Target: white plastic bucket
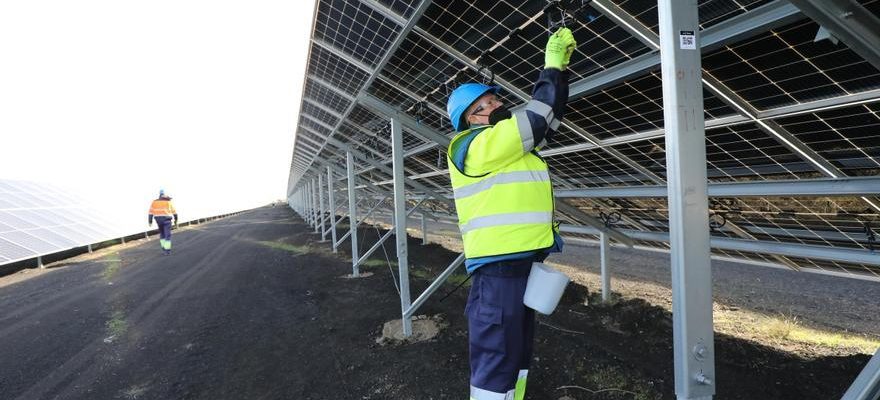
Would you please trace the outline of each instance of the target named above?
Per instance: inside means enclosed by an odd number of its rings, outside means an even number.
[[[530,271],[523,301],[526,306],[533,309],[542,314],[549,315],[554,311],[562,296],[569,279],[566,275],[542,263],[534,262]]]

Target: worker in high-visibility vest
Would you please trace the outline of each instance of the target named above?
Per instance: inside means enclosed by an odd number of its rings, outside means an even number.
[[[171,239],[172,219],[175,226],[178,220],[178,215],[171,201],[171,197],[164,192],[164,190],[160,190],[158,198],[152,201],[149,211],[148,220],[148,226],[151,226],[154,218],[155,218],[158,227],[160,238],[160,245],[165,255],[169,255],[171,251]]]
[[[466,83],[455,89],[448,99],[447,110],[454,129],[458,132],[449,145],[447,160],[466,260],[466,267],[473,280],[465,313],[468,319],[470,360],[470,400],[520,400],[524,398],[527,378],[532,353],[535,323],[535,313],[522,302],[532,262],[544,260],[549,252],[561,251],[562,241],[553,218],[554,201],[548,167],[537,151],[550,140],[563,118],[568,94],[568,75],[565,71],[576,43],[570,30],[562,27],[547,40],[544,66],[534,87],[531,100],[515,114],[508,110],[497,96],[499,88],[478,83]]]

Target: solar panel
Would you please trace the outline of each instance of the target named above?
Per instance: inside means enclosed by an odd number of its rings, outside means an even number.
[[[49,185],[26,181],[0,180],[0,263],[5,264],[91,244],[121,236],[120,229],[111,222],[107,221],[97,212],[91,209],[82,201],[66,193],[62,189]]]
[[[311,159],[328,159],[344,167],[339,146],[329,145],[315,155],[328,136],[350,147],[364,157],[390,166],[390,116],[359,103],[358,96],[369,95],[439,135],[450,137],[452,129],[444,111],[450,90],[466,80],[501,85],[501,99],[511,108],[525,103],[543,62],[543,46],[549,31],[562,24],[572,29],[579,46],[568,72],[575,91],[569,101],[565,122],[541,153],[548,162],[556,190],[617,187],[632,188],[666,184],[666,162],[661,71],[655,43],[658,30],[657,2],[645,0],[598,0],[564,13],[547,7],[547,1],[445,1],[422,6],[420,2],[319,0],[299,127],[293,158],[302,161],[291,167],[291,189],[304,177],[322,172]],[[808,179],[878,176],[880,170],[880,69],[843,43],[815,39],[820,25],[784,2],[769,0],[702,0],[698,2],[700,27],[710,44],[702,53],[707,173],[710,184],[745,182],[796,182]],[[713,237],[755,240],[761,243],[790,243],[872,251],[880,204],[874,197],[801,195],[728,198],[712,198]],[[666,198],[566,198],[590,216],[621,213],[615,228],[637,232],[667,232]],[[404,125],[405,170],[408,177],[443,193],[450,193],[444,148]],[[877,278],[880,266],[845,262],[769,255],[715,248],[715,254],[756,261],[799,266],[805,269]],[[388,183],[391,177],[358,159],[359,178]],[[878,15],[880,0],[859,0],[865,11]],[[431,207],[451,214],[446,205],[432,200]],[[667,248],[663,242],[639,241],[646,246]],[[423,192],[408,186],[411,195],[422,196]]]

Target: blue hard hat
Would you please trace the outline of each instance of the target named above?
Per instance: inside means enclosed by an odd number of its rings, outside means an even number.
[[[499,86],[491,86],[479,83],[465,83],[455,89],[449,97],[447,104],[447,112],[453,127],[457,132],[461,132],[467,128],[467,124],[462,118],[467,108],[482,96],[488,92],[497,94],[499,90]]]
[[[164,196],[165,194],[165,193],[164,189],[160,189],[159,194],[159,196]]]

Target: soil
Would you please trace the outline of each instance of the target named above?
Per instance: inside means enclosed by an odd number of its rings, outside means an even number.
[[[0,399],[466,399],[468,388],[466,323],[463,312],[468,286],[454,290],[463,277],[455,274],[418,312],[442,327],[432,339],[416,342],[380,341],[385,323],[400,318],[401,306],[397,290],[392,237],[374,259],[360,270],[373,275],[351,279],[350,243],[344,242],[337,253],[288,208],[264,208],[174,233],[174,254],[164,257],[154,239],[91,259],[68,263],[28,279],[21,279],[0,287]],[[641,299],[623,298],[604,306],[584,286],[570,285],[556,313],[539,319],[536,348],[528,387],[529,399],[674,399],[671,317],[667,310]],[[716,333],[717,399],[838,399],[870,358],[863,354],[809,357]],[[409,238],[411,295],[414,300],[457,254],[437,244],[420,245],[421,239]],[[358,237],[366,249],[385,231],[366,226]]]

